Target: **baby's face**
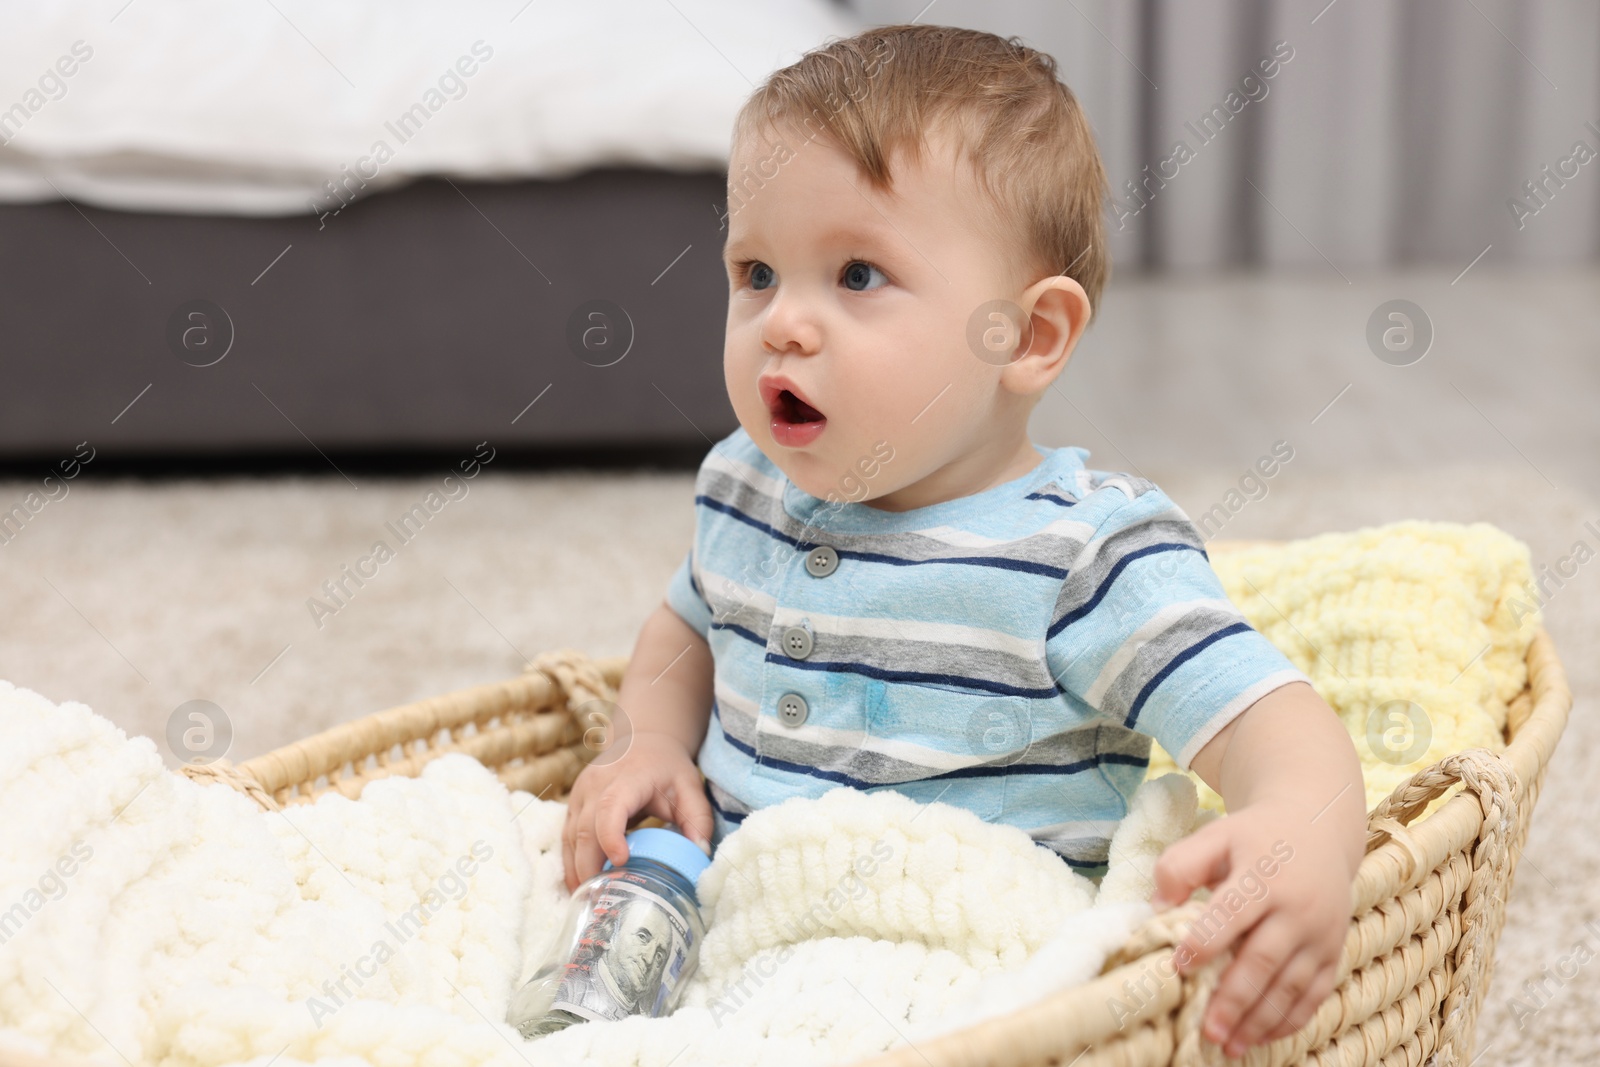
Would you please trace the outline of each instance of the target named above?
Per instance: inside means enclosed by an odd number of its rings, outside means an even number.
[[[744,430],[796,485],[817,498],[872,500],[919,481],[974,450],[994,452],[997,427],[1026,422],[1021,398],[1000,388],[1000,366],[979,358],[967,341],[969,321],[980,306],[998,299],[1019,300],[1024,280],[1013,256],[980,202],[976,178],[945,138],[934,138],[917,167],[896,159],[893,192],[878,193],[831,143],[790,132],[737,145],[732,157],[729,232],[724,257],[731,283],[724,363],[729,398]]]

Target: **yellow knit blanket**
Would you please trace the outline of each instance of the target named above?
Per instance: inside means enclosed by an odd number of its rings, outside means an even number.
[[[1527,684],[1526,652],[1540,621],[1528,546],[1490,524],[1407,522],[1277,544],[1212,544],[1209,555],[1228,595],[1250,622],[1311,679],[1315,689],[1341,717],[1362,758],[1369,811],[1402,780],[1451,753],[1475,746],[1502,752],[1508,705]],[[1177,770],[1170,756],[1153,744],[1148,778]],[[1222,811],[1222,799],[1192,773],[1204,807]]]

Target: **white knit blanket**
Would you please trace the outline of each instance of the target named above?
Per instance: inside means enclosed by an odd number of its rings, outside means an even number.
[[[1096,975],[1106,955],[1149,913],[1149,870],[1161,848],[1198,825],[1193,785],[1176,774],[1142,786],[1113,843],[1113,864],[1099,891],[1016,828],[986,823],[964,808],[842,788],[755,812],[724,841],[698,886],[708,930],[682,1005],[670,1017],[584,1024],[529,1042],[503,1021],[510,997],[537,965],[565,908],[559,836],[566,805],[507,790],[484,766],[461,754],[434,760],[419,777],[374,781],[356,802],[333,794],[280,813],[262,813],[245,795],[168,772],[149,738],[131,738],[79,702],[60,705],[0,680],[0,1048],[103,1063],[186,1067],[380,1064],[639,1067],[848,1063],[1001,1013]]]

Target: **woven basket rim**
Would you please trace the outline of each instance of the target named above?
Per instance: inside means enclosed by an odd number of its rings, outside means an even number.
[[[347,767],[360,768],[369,757],[384,758],[397,744],[403,748],[435,738],[443,731],[456,732],[469,723],[485,723],[512,713],[537,715],[552,712],[569,719],[573,711],[570,689],[578,687],[571,681],[563,681],[567,671],[545,669],[538,658],[518,676],[446,693],[364,715],[315,733],[232,766],[225,759],[199,768],[185,767],[184,772],[198,778],[218,778],[257,797],[264,806],[290,789],[303,789]],[[552,654],[564,669],[572,663],[585,664],[594,671],[582,691],[601,699],[614,698],[629,659],[625,655],[592,659],[571,649]],[[436,757],[448,748],[429,753]]]

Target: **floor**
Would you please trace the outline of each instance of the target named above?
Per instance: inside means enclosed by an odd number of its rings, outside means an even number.
[[[227,754],[237,761],[372,710],[509,675],[540,650],[572,646],[595,655],[624,654],[691,540],[690,474],[517,474],[490,465],[449,499],[439,472],[401,478],[319,476],[209,480],[76,479],[0,549],[0,676],[59,701],[82,700],[132,734],[148,734],[177,766],[165,738],[178,707],[191,699],[213,701],[232,728]],[[1160,483],[1192,516],[1207,512],[1276,441],[1295,449],[1264,495],[1228,518],[1222,537],[1291,537],[1410,518],[1495,522],[1529,543],[1537,566],[1568,554],[1577,540],[1600,548],[1600,444],[1599,302],[1595,274],[1497,277],[1484,269],[1452,285],[1448,274],[1383,278],[1118,282],[1061,386],[1040,405],[1033,430],[1040,444],[1084,444],[1095,466],[1138,471]],[[1590,783],[1600,779],[1599,567],[1584,567],[1549,599],[1546,618],[1579,699],[1548,776],[1496,956],[1496,977],[1479,1026],[1479,1047],[1496,1066],[1577,1061],[1593,1056],[1593,1017],[1600,1008],[1600,967],[1576,946],[1598,948],[1600,855]],[[1436,336],[1425,358],[1406,367],[1380,361],[1362,337],[1373,308],[1396,296],[1426,308]],[[334,598],[324,590],[382,539],[395,551],[360,587]],[[446,500],[425,526],[402,539],[389,527],[434,489]],[[39,485],[0,481],[0,510]],[[1523,985],[1556,974],[1535,999]]]

